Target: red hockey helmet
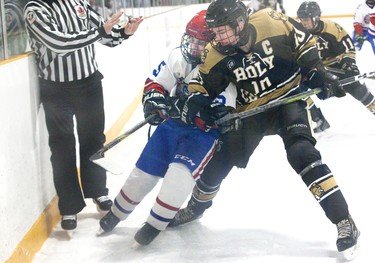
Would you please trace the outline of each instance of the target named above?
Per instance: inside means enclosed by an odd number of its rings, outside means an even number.
[[[201,60],[206,44],[212,40],[214,35],[211,29],[207,25],[205,20],[206,14],[206,9],[199,12],[187,23],[186,28],[181,40],[181,50],[184,57],[188,63],[196,64],[200,64]]]
[[[201,10],[203,11],[198,12],[187,24],[185,32],[190,35],[200,40],[207,41],[207,42],[211,41],[211,40],[213,36],[212,30],[208,27],[205,20],[206,16],[206,10]]]

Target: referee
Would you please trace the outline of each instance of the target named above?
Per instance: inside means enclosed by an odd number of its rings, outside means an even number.
[[[105,141],[104,128],[104,110],[102,85],[101,81],[103,77],[99,71],[95,56],[94,42],[98,41],[103,44],[112,47],[119,45],[136,31],[143,20],[143,17],[133,18],[123,27],[118,25],[121,12],[110,17],[106,22],[89,4],[87,0],[30,0],[24,8],[24,16],[31,47],[35,53],[36,62],[40,87],[40,98],[45,111],[46,123],[49,135],[49,146],[51,150],[51,159],[54,183],[59,200],[58,205],[62,216],[61,227],[66,230],[74,230],[77,225],[77,215],[85,206],[85,198],[92,198],[100,210],[108,211],[113,203],[108,197],[108,190],[106,186],[106,174],[105,170],[89,161],[89,157],[103,146]],[[78,179],[73,116],[76,121],[76,128],[79,140],[79,155],[81,186]]]

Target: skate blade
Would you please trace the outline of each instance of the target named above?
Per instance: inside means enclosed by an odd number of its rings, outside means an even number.
[[[73,237],[73,232],[75,231],[71,230],[65,230],[66,234],[69,239],[72,239]]]
[[[317,140],[323,137],[325,137],[325,135],[329,134],[331,128],[328,128],[324,130],[319,132],[313,132],[313,135]]]
[[[133,241],[135,242],[131,245],[131,249],[134,249],[135,250],[140,248],[144,246],[140,244],[136,241]]]
[[[342,252],[343,256],[346,259],[344,260],[350,261],[352,260],[357,256],[359,247],[360,247],[358,242],[357,240],[357,244],[350,248]]]
[[[96,234],[97,237],[102,236],[106,233],[100,226]]]

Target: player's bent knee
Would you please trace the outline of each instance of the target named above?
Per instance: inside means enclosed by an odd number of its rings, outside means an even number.
[[[299,139],[292,142],[286,145],[287,157],[288,160],[291,165],[296,172],[299,173],[306,167],[310,164],[315,162],[316,161],[321,159],[321,157],[320,152],[316,149],[311,141],[307,139],[303,138]]]

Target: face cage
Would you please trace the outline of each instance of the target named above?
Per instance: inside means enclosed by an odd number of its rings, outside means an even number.
[[[314,30],[316,30],[318,23],[319,25],[320,17],[316,16],[310,16],[306,17],[298,17],[300,23],[302,23],[301,19],[310,19],[312,27],[313,28],[309,29],[307,30],[311,33],[316,31]]]
[[[239,38],[241,38],[236,29],[233,29],[229,24],[228,26],[232,28],[233,32],[233,35],[228,35],[228,33],[224,33],[226,34],[226,38],[220,40],[222,41],[226,39],[228,40],[227,42],[228,44],[224,46],[220,43],[221,42],[217,40],[216,35],[211,42],[212,47],[218,51],[223,54],[228,55],[234,52],[236,47],[240,40],[240,39],[236,41],[229,41],[230,38],[235,36],[239,36]]]
[[[186,61],[190,64],[201,64],[205,47],[208,42],[203,40],[200,40],[186,33],[182,36],[181,45],[181,51]]]

